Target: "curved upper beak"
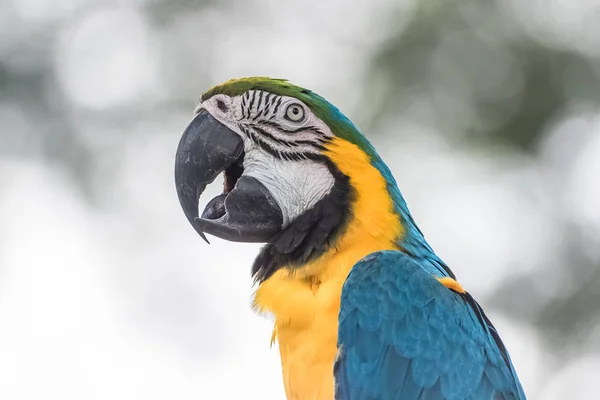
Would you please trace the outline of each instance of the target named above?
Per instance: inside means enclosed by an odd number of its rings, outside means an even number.
[[[188,220],[206,242],[205,232],[227,240],[245,242],[266,242],[281,229],[283,221],[282,211],[266,187],[255,178],[243,175],[244,144],[242,139],[234,132],[214,118],[207,110],[201,109],[188,126],[181,139],[177,150],[175,164],[175,180],[178,197],[182,208]],[[199,199],[208,184],[212,183],[221,172],[225,172],[225,184],[224,192],[209,202],[200,219],[198,213]]]

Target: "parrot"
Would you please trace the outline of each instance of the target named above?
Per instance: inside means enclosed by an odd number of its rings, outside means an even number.
[[[339,109],[317,93],[282,79],[263,77],[234,78],[208,89],[200,98],[192,119],[179,140],[174,161],[175,186],[182,210],[195,231],[207,242],[207,234],[231,242],[258,243],[262,246],[250,269],[255,285],[252,306],[258,314],[271,315],[274,321],[271,344],[278,343],[285,396],[291,400],[525,400],[525,394],[508,352],[498,332],[474,297],[461,285],[448,265],[434,252],[414,220],[392,174],[369,140]],[[223,174],[223,192],[208,202],[200,215],[199,201],[207,186]]]

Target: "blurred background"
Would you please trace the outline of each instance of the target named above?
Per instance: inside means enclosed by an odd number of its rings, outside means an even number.
[[[284,399],[277,348],[269,349],[272,322],[251,312],[252,283],[249,270],[258,245],[233,245],[214,238],[208,247],[184,220],[173,185],[174,152],[202,91],[231,77],[262,75],[285,78],[320,93],[340,108],[368,135],[392,169],[414,215],[432,246],[457,274],[462,284],[480,301],[503,336],[529,399],[586,399],[596,397],[600,360],[600,20],[600,0],[459,0],[305,0],[301,2],[212,0],[0,0],[0,399],[206,399],[237,398]]]

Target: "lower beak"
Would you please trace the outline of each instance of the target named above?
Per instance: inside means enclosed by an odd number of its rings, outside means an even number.
[[[214,118],[207,110],[201,109],[186,129],[181,139],[176,153],[175,170],[176,189],[181,206],[188,220],[203,239],[208,241],[203,233],[208,233],[226,240],[242,242],[266,242],[281,229],[283,221],[281,209],[265,186],[253,177],[239,175],[244,157],[244,145],[242,139],[234,132]],[[224,193],[211,200],[199,218],[198,214],[199,199],[208,184],[212,183],[221,172],[225,172],[226,185]]]

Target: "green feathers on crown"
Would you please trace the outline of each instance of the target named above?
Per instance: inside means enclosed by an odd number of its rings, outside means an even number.
[[[214,86],[202,95],[201,100],[202,102],[217,94],[224,94],[232,97],[241,95],[250,90],[263,90],[274,94],[299,98],[302,93],[310,93],[310,91],[297,86],[290,83],[286,80],[266,77],[251,77],[249,78],[237,78],[231,79],[221,84]]]

